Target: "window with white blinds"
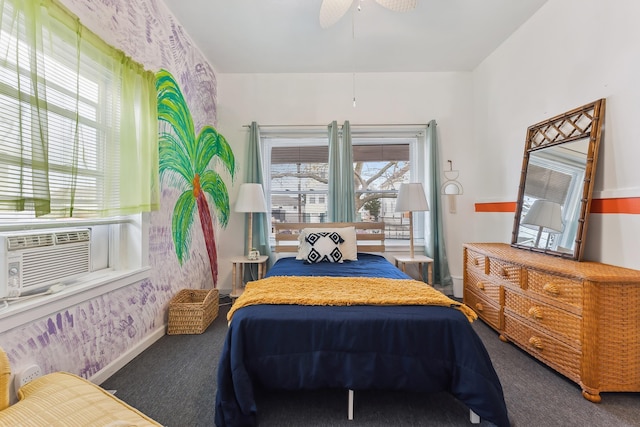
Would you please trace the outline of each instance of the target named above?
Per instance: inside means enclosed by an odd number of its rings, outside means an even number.
[[[289,134],[280,128],[274,131],[267,127],[261,129],[261,141],[266,172],[265,189],[268,202],[271,208],[271,222],[327,222],[328,180],[328,134],[324,129],[315,133],[312,128],[302,132],[297,128]],[[412,174],[417,177],[419,160],[415,154],[417,145],[424,139],[419,129],[409,133],[404,126],[395,129],[391,126],[383,131],[352,126],[352,135],[356,216],[359,221],[385,222],[387,238],[402,240],[409,238],[408,220],[400,213],[395,212],[395,204],[400,183],[411,181]]]
[[[131,68],[140,72],[132,81],[146,87],[133,89],[141,93],[154,91],[142,96],[142,102],[156,102],[153,75],[125,57],[123,53],[107,45],[80,24],[78,20],[53,0],[32,2],[4,0],[1,4],[0,39],[0,222],[55,218],[101,218],[144,211],[121,205],[123,186],[123,171],[127,166],[122,164],[121,142],[125,133],[140,134],[139,129],[125,130],[121,128],[122,114],[140,116],[139,111],[123,111],[123,82]],[[141,118],[155,127],[154,131],[157,141],[157,117]],[[138,143],[135,137],[125,141],[135,147]]]

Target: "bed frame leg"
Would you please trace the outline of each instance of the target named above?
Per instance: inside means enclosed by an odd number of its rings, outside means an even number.
[[[348,420],[353,420],[353,415],[354,397],[354,391],[350,388],[348,391]]]
[[[473,410],[470,409],[470,422],[473,424],[480,424],[480,416],[476,414]]]

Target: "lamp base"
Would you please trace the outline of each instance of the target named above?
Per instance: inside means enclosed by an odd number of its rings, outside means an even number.
[[[413,216],[413,212],[409,212],[409,216],[410,242],[410,257],[414,259],[414,250],[413,231],[413,219],[412,221]]]

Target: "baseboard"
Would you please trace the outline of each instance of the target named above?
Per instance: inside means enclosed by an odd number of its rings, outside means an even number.
[[[148,335],[141,341],[133,347],[117,358],[104,368],[89,378],[89,381],[99,385],[106,381],[111,376],[145,350],[159,339],[165,335],[166,331],[166,325],[163,325]]]

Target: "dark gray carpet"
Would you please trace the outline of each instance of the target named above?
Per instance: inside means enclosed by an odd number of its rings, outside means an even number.
[[[101,385],[105,388],[117,390],[116,396],[168,427],[182,427],[213,426],[217,362],[225,337],[227,306],[221,306],[219,316],[203,335],[164,336]],[[501,343],[494,331],[478,320],[474,326],[488,350],[502,383],[511,421],[515,427],[534,426],[640,426],[640,393],[602,393],[602,403],[594,404],[582,398],[579,387],[510,344]],[[470,425],[468,408],[446,393],[429,394],[388,392],[356,392],[355,397],[355,420],[347,421],[347,392],[342,390],[323,390],[314,392],[298,392],[258,393],[259,426],[263,427],[336,426],[429,426],[448,427]],[[490,423],[482,422],[483,427]]]

